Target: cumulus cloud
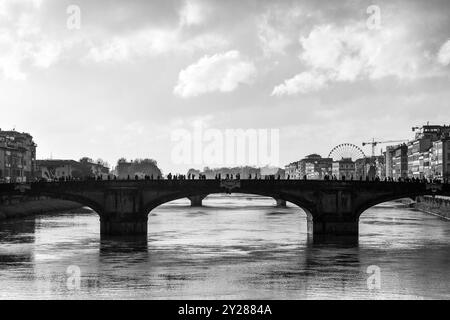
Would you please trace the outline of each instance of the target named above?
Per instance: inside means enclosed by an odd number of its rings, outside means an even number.
[[[90,49],[87,58],[96,62],[118,62],[130,60],[131,58],[149,55],[157,55],[168,51],[173,47],[177,40],[177,34],[168,30],[147,29],[149,30],[139,30],[127,35],[114,37],[106,41],[99,45],[93,45]]]
[[[46,40],[36,44],[34,52],[31,54],[34,66],[42,68],[48,68],[58,60],[63,50],[64,44],[56,41],[50,41]]]
[[[222,92],[230,92],[235,90],[241,83],[250,83],[256,73],[256,68],[252,62],[244,60],[238,51],[234,50],[225,53],[209,56],[205,56],[179,73],[178,82],[174,90],[175,94],[185,98],[190,97],[197,96],[205,93],[217,91]]]
[[[307,71],[287,80],[283,84],[276,86],[272,94],[276,95],[302,93],[317,90],[324,87],[326,83],[337,82],[351,82],[362,79],[377,79],[392,76],[402,79],[410,79],[419,75],[418,70],[420,62],[420,53],[416,46],[407,42],[403,28],[393,28],[371,32],[362,24],[355,24],[349,26],[339,27],[332,25],[321,25],[314,27],[308,36],[299,38],[302,49],[299,57],[306,67]],[[310,85],[304,84],[306,80],[311,81]],[[293,87],[297,85],[297,90]]]
[[[450,63],[450,40],[447,40],[441,47],[438,53],[438,54],[437,58],[439,63],[445,66],[449,65]]]
[[[42,0],[3,0],[1,1],[0,2],[0,15],[8,16],[11,12],[11,8],[14,6],[29,7],[38,8],[42,5]]]
[[[114,37],[110,39],[97,41],[93,41],[86,60],[98,62],[124,62],[135,58],[144,57],[152,57],[168,53],[191,53],[198,50],[222,50],[228,45],[228,41],[221,35],[213,33],[205,32],[194,34],[185,31],[186,27],[198,26],[205,23],[212,8],[207,3],[199,0],[185,0],[178,12],[179,18],[179,25],[160,27],[155,26],[134,30],[126,34]]]
[[[92,45],[85,59],[97,62],[123,62],[128,61],[134,58],[145,57],[151,57],[172,52],[191,53],[197,50],[203,50],[222,49],[228,45],[228,41],[221,36],[207,33],[198,35],[185,39],[182,36],[180,29],[162,29],[151,28],[143,30],[138,30],[123,36],[118,36],[105,41],[98,45]]]
[[[48,68],[58,60],[62,51],[63,43],[52,39],[41,33],[40,25],[37,16],[37,11],[41,5],[41,1],[37,0],[21,0],[17,1],[5,0],[0,2],[0,20],[7,21],[6,25],[0,28],[0,72],[6,79],[17,80],[25,80],[27,77],[26,66],[33,66],[39,68]]]
[[[179,13],[180,19],[180,26],[191,26],[200,25],[204,23],[206,19],[207,15],[208,9],[206,5],[197,0],[186,0],[184,4]]]
[[[326,87],[328,80],[326,76],[312,72],[303,72],[298,74],[292,78],[286,80],[281,84],[277,86],[273,89],[272,95],[280,96],[283,95],[290,95],[300,93],[304,93],[316,91]]]
[[[261,18],[257,25],[258,31],[258,36],[263,52],[265,56],[269,56],[273,54],[284,54],[287,46],[291,43],[291,39],[282,32],[278,30],[270,23],[270,17],[267,13],[261,17]]]

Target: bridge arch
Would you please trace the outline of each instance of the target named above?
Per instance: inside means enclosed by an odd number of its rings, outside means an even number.
[[[207,196],[211,194],[227,194],[222,190],[217,190],[206,193],[204,191],[196,192],[177,192],[160,196],[145,203],[142,210],[142,214],[146,215],[150,214],[151,211],[159,206],[169,202],[185,198],[200,196]],[[306,201],[302,201],[295,197],[288,194],[280,193],[274,195],[272,192],[250,191],[237,190],[232,193],[262,196],[272,198],[284,200],[290,202],[298,207],[303,210],[306,214],[308,221],[312,219],[313,204]]]
[[[359,219],[360,216],[366,211],[371,208],[375,206],[383,203],[402,199],[407,198],[411,198],[413,201],[416,197],[421,196],[429,195],[431,196],[434,194],[430,191],[431,192],[408,192],[403,194],[391,195],[393,194],[380,196],[368,201],[367,201],[363,204],[357,207],[356,212],[356,217]]]
[[[303,211],[305,215],[307,226],[308,234],[312,234],[314,225],[313,222],[313,217],[314,209],[313,204],[306,201],[300,201],[299,198],[288,194],[280,193],[276,195],[272,193],[268,192],[252,192],[248,191],[244,192],[239,190],[240,191],[232,192],[236,194],[253,195],[260,196],[277,199],[281,199],[291,203]],[[152,210],[166,203],[177,200],[206,194],[203,192],[192,192],[186,193],[178,192],[169,195],[165,195],[158,198],[154,200],[148,202],[144,207],[142,213],[148,218]],[[209,192],[206,196],[214,194],[228,194],[222,190],[223,191]]]
[[[75,202],[88,207],[95,211],[99,215],[103,214],[103,206],[98,203],[95,201],[86,197],[75,194],[66,193],[54,192],[41,192],[37,193],[33,193],[33,196],[42,196],[57,199],[65,200]]]

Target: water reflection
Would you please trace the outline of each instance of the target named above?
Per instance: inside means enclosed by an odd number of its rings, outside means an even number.
[[[359,236],[346,236],[314,235],[308,234],[307,243],[313,246],[318,247],[322,247],[339,246],[343,248],[349,247],[350,248],[354,247],[358,247],[359,243]]]
[[[65,214],[38,217],[30,222],[0,222],[0,269],[0,298],[60,298],[175,299],[188,298],[207,299],[216,298],[239,299],[329,299],[352,298],[360,299],[409,298],[449,298],[450,280],[448,269],[450,265],[449,224],[435,217],[406,208],[399,207],[393,203],[369,210],[360,218],[360,243],[338,241],[324,242],[308,238],[305,214],[297,207],[275,208],[273,199],[267,198],[242,197],[238,198],[217,196],[206,199],[202,208],[189,208],[184,200],[157,208],[149,215],[148,238],[99,238],[99,217],[95,214]],[[369,266],[379,267],[381,276],[381,289],[370,289],[367,284]],[[73,290],[67,286],[71,266],[79,267],[81,274],[80,288]],[[25,253],[30,257],[23,263],[17,253]]]
[[[100,255],[109,255],[117,253],[125,253],[144,252],[148,252],[148,238],[145,234],[145,236],[120,236],[108,237],[102,236],[100,242]]]
[[[36,225],[34,218],[24,218],[26,219],[14,220],[6,220],[1,222],[0,235],[0,242],[14,242],[18,239],[22,244],[23,242],[30,243],[34,242],[34,236]]]
[[[21,220],[8,220],[1,223],[0,228],[0,270],[4,266],[20,266],[20,265],[32,262],[33,258],[33,252],[32,247],[28,244],[33,244],[35,240],[35,236],[34,236],[36,224],[34,218],[30,219],[29,218]]]

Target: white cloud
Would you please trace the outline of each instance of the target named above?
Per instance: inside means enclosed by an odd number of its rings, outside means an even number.
[[[322,25],[314,27],[308,36],[299,38],[302,49],[299,57],[307,69],[306,72],[300,74],[275,88],[273,94],[288,94],[303,93],[316,90],[325,87],[324,83],[337,82],[352,82],[362,79],[379,79],[389,76],[393,76],[399,79],[410,79],[420,76],[419,68],[421,67],[421,54],[419,48],[414,44],[409,42],[405,35],[405,29],[392,27],[393,28],[374,31],[369,31],[363,23],[342,27],[331,25]],[[309,85],[304,83],[306,79],[310,79],[313,83]],[[299,86],[296,90],[295,85]]]
[[[447,40],[441,47],[438,53],[438,57],[437,58],[439,63],[445,66],[449,65],[450,63],[450,40]]]
[[[205,5],[201,3],[197,0],[186,0],[183,7],[181,9],[179,14],[180,16],[180,26],[191,26],[200,25],[204,23],[206,19],[208,10]]]
[[[179,73],[178,82],[174,89],[174,93],[182,97],[191,97],[206,93],[215,91],[226,92],[234,91],[241,83],[250,83],[256,73],[256,69],[253,63],[242,59],[238,51],[233,50],[222,54],[217,54],[210,56],[205,56]]]
[[[176,40],[176,34],[167,30],[160,30],[151,29],[147,30],[142,30],[125,36],[115,37],[105,42],[98,46],[93,46],[90,50],[87,58],[97,62],[105,62],[109,61],[114,62],[126,61],[136,57],[150,55],[156,55],[168,51]]]
[[[360,77],[380,78],[391,75],[401,78],[410,76],[414,68],[417,53],[411,45],[405,41],[403,30],[393,27],[388,30],[370,31],[362,23],[341,28],[329,25],[315,27],[308,37],[301,37],[300,42],[304,49],[299,58],[312,68],[320,69],[332,72],[338,81],[353,81]],[[410,55],[400,55],[401,51]]]
[[[43,37],[39,37],[36,39],[25,39],[15,36],[8,32],[0,31],[0,73],[2,73],[5,78],[13,80],[25,80],[27,77],[27,73],[24,69],[29,65],[39,68],[47,68],[54,64],[59,59],[63,45],[58,42],[52,41]]]
[[[197,50],[215,50],[222,49],[228,45],[228,41],[222,36],[217,34],[205,33],[194,35],[189,35],[183,32],[184,27],[200,25],[205,23],[210,8],[206,4],[196,0],[186,0],[181,8],[179,12],[179,26],[161,28],[153,27],[136,30],[124,35],[114,37],[105,41],[102,36],[100,41],[92,40],[90,49],[85,59],[97,62],[125,62],[133,59],[137,57],[152,57],[172,52],[191,53]]]
[[[0,20],[6,21],[6,24],[0,27],[0,72],[6,79],[17,80],[24,80],[28,77],[25,69],[29,66],[33,66],[39,68],[48,68],[58,60],[62,51],[63,42],[55,41],[49,38],[41,32],[38,16],[38,11],[41,5],[41,0],[21,0],[17,1],[3,0],[0,3]]]
[[[14,6],[19,6],[27,8],[36,8],[36,9],[40,7],[42,3],[42,0],[1,0],[0,3],[0,15],[9,16]]]
[[[290,95],[300,93],[305,93],[319,90],[327,86],[327,79],[324,75],[315,73],[307,72],[303,72],[290,79],[285,80],[284,83],[277,86],[273,89],[272,95],[278,96],[285,95]]]
[[[32,54],[32,58],[34,66],[42,68],[48,68],[58,60],[61,54],[63,49],[63,45],[59,42],[53,41],[44,41],[37,44],[35,49]]]
[[[257,26],[258,28],[258,37],[265,56],[269,56],[273,54],[284,54],[286,48],[292,41],[282,32],[278,30],[270,24],[269,20],[269,16],[267,14],[262,16]]]
[[[228,42],[220,36],[211,34],[201,34],[184,40],[179,29],[150,29],[139,30],[127,35],[113,38],[104,42],[99,45],[92,45],[86,58],[96,62],[125,62],[137,57],[150,57],[172,52],[176,52],[189,53],[197,50],[220,49],[228,45]]]

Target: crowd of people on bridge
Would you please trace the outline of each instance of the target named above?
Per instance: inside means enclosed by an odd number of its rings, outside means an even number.
[[[200,173],[198,175],[190,173],[186,175],[169,173],[165,178],[160,175],[155,176],[151,175],[140,176],[136,175],[132,178],[129,174],[125,179],[120,179],[114,175],[105,175],[91,176],[83,178],[76,178],[71,176],[67,176],[51,179],[36,179],[36,181],[47,182],[58,182],[81,181],[88,181],[133,180],[137,181],[140,180],[197,180],[208,180],[206,175]],[[449,183],[449,179],[436,179],[419,178],[415,177],[411,178],[408,177],[395,179],[391,177],[386,177],[382,179],[378,176],[368,177],[367,175],[364,179],[361,175],[357,180],[352,174],[349,178],[343,175],[340,179],[335,175],[326,174],[322,180],[325,181],[355,181],[355,180],[370,182],[401,182],[424,183]],[[308,178],[305,174],[302,179],[296,178],[292,178],[289,174],[284,177],[280,175],[266,175],[264,176],[250,173],[247,178],[247,180],[308,180]],[[221,173],[215,175],[214,180],[241,180],[241,176],[240,173],[234,174],[227,174],[223,177]]]
[[[195,180],[196,176],[197,175],[189,173],[188,175],[184,175],[178,174],[172,175],[170,172],[167,176],[167,180]],[[200,174],[199,174],[197,179],[200,180],[206,180],[206,175]]]

